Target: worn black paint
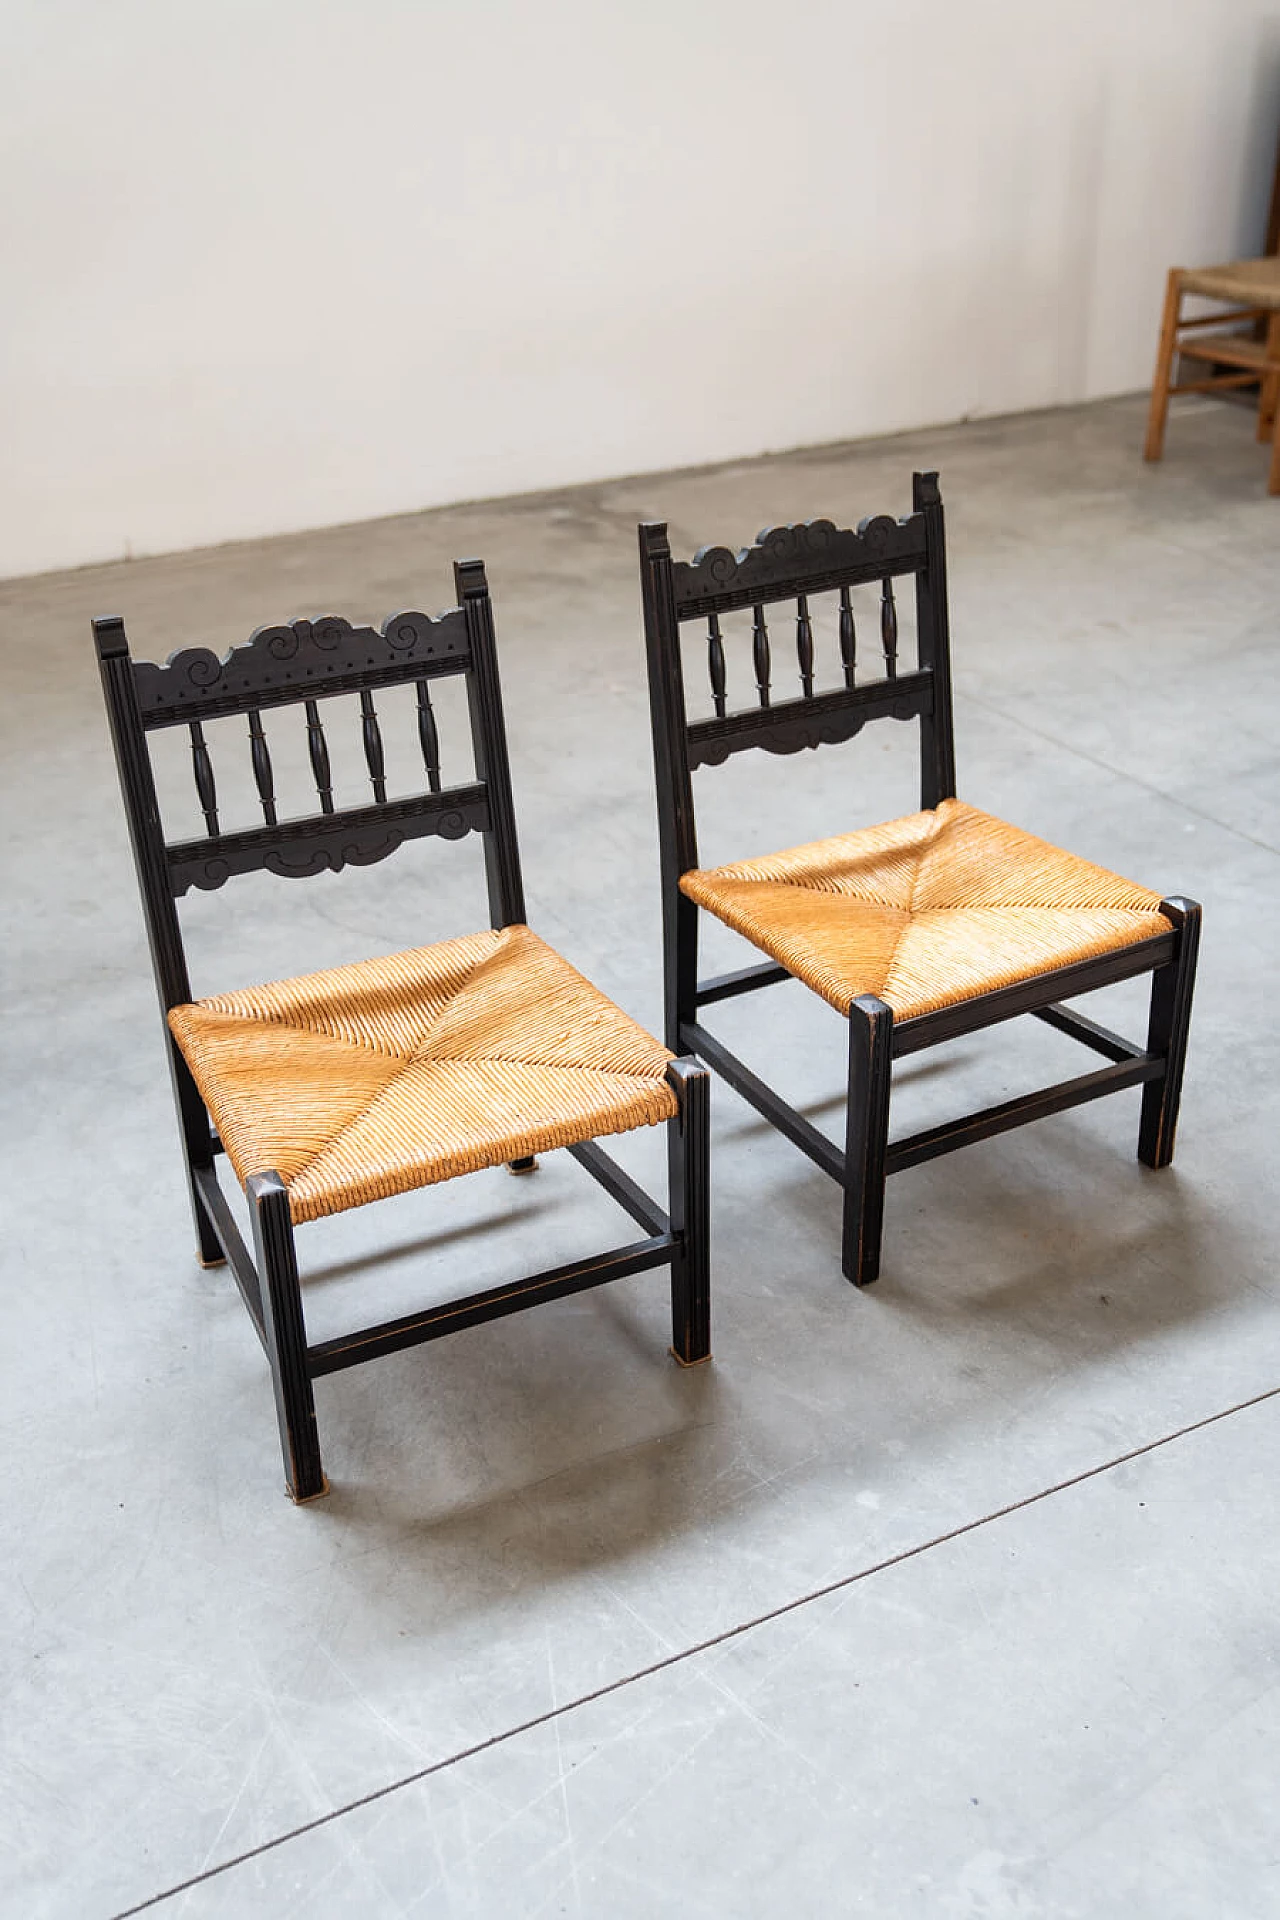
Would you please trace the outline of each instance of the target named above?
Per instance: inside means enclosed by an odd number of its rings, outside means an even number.
[[[790,1106],[701,1023],[698,1009],[790,978],[772,961],[699,982],[697,909],[678,888],[681,876],[699,864],[691,771],[752,747],[782,755],[850,739],[880,717],[920,721],[920,806],[932,809],[956,792],[943,507],[935,473],[914,475],[912,515],[902,520],[877,515],[850,531],[825,520],[765,530],[747,549],[704,548],[688,563],[672,561],[665,524],[649,522],[639,528],[642,593],[656,778],[664,923],[666,1039],[673,1051],[691,1048],[845,1190],[841,1264],[848,1278],[862,1286],[878,1275],[885,1176],[944,1152],[1129,1086],[1143,1086],[1139,1157],[1154,1168],[1168,1164],[1172,1152],[1194,979],[1200,909],[1181,898],[1161,903],[1173,931],[910,1020],[896,1021],[882,1001],[860,996],[849,1009],[847,1132],[843,1151]],[[1045,1021],[1111,1061],[1111,1065],[892,1144],[887,1140],[892,1060],[1025,1013]],[[681,624],[752,606],[759,705],[689,723],[685,707],[680,635]],[[1145,1050],[1060,1003],[1063,999],[1144,972],[1154,973],[1150,1027]],[[794,600],[803,697],[774,703],[767,696],[766,606]],[[812,694],[808,598],[823,590],[839,592],[838,634],[843,688]],[[860,684],[850,587],[879,582],[883,680]],[[901,671],[895,578],[914,578],[918,652],[914,670]]]
[[[461,606],[435,620],[414,612],[396,615],[379,630],[333,619],[265,628],[221,659],[204,648],[176,654],[165,667],[132,662],[122,621],[95,620],[95,639],[162,1013],[192,1000],[175,900],[191,886],[218,889],[236,875],[261,869],[295,878],[384,858],[413,837],[482,835],[493,926],[523,923],[524,899],[490,598],[482,562],[467,560],[454,569]],[[288,1489],[301,1502],[325,1492],[311,1383],[314,1377],[656,1266],[672,1269],[672,1351],[687,1365],[709,1355],[707,1070],[694,1060],[675,1061],[669,1072],[680,1110],[669,1123],[669,1215],[592,1141],[570,1150],[589,1173],[647,1232],[646,1240],[309,1347],[287,1187],[275,1171],[248,1180],[255,1255],[245,1246],[213,1168],[221,1146],[188,1068],[166,1027],[165,1045],[175,1092],[200,1257],[206,1265],[228,1263],[270,1364]],[[196,783],[207,830],[203,839],[165,842],[147,743],[148,730],[178,724],[190,727]],[[238,713],[247,717],[249,754],[265,824],[231,834],[220,831],[212,765],[202,731],[205,720]],[[261,719],[263,707],[301,706],[320,811],[292,820],[276,821],[273,774]],[[374,691],[416,680],[418,733],[428,791],[391,802]],[[374,804],[338,811],[334,804],[321,700],[354,693]],[[436,723],[425,681],[443,674],[464,675],[477,779],[463,786],[443,787]]]

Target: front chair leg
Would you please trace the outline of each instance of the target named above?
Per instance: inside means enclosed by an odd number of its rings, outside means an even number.
[[[893,1013],[889,1006],[872,996],[860,996],[852,1001],[849,1013],[849,1065],[842,1254],[843,1275],[854,1284],[862,1287],[876,1280],[879,1272],[889,1115]]]
[[[1173,268],[1168,275],[1161,330],[1151,394],[1147,433],[1144,448],[1144,458],[1148,461],[1159,461],[1162,457],[1176,351],[1182,292],[1181,269]]]
[[[271,1367],[288,1493],[299,1504],[328,1492],[321,1464],[312,1385],[306,1358],[307,1347],[288,1191],[278,1173],[272,1171],[251,1176],[246,1184],[261,1288],[264,1329]]]
[[[1180,896],[1162,900],[1160,910],[1174,925],[1176,936],[1175,959],[1153,973],[1147,1051],[1165,1057],[1165,1072],[1160,1079],[1147,1082],[1143,1090],[1138,1151],[1140,1161],[1153,1169],[1163,1168],[1172,1162],[1194,987],[1201,920],[1201,906]]]
[[[666,1075],[679,1100],[679,1114],[668,1122],[669,1207],[671,1228],[678,1241],[671,1262],[672,1354],[683,1367],[710,1360],[709,1156],[709,1072],[700,1062],[688,1057],[671,1061]]]

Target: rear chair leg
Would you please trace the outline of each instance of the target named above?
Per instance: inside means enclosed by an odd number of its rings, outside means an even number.
[[[685,895],[677,892],[673,900],[664,903],[664,934],[665,1044],[676,1055],[682,1055],[685,1044],[681,1027],[697,1019],[698,909]]]
[[[190,1200],[197,1239],[197,1254],[202,1267],[213,1268],[225,1264],[225,1253],[206,1212],[195,1184],[195,1169],[211,1170],[214,1158],[211,1143],[211,1120],[186,1061],[171,1035],[168,1041],[171,1073],[182,1133]]]
[[[509,1172],[518,1175],[524,1175],[534,1172],[537,1168],[537,1160],[535,1156],[531,1155],[512,1160],[507,1163]]]
[[[1148,461],[1159,461],[1162,457],[1176,345],[1182,287],[1181,269],[1173,268],[1169,273],[1152,391],[1144,457]]]
[[[1280,377],[1273,373],[1264,375],[1260,384],[1257,426],[1257,438],[1260,443],[1272,442],[1274,459],[1277,401],[1280,397]],[[1266,345],[1268,357],[1273,361],[1280,360],[1280,314],[1272,314],[1266,322]]]
[[[709,1153],[709,1071],[697,1061],[687,1057],[670,1062],[666,1074],[679,1099],[679,1114],[668,1122],[669,1209],[672,1231],[679,1241],[671,1262],[672,1354],[683,1367],[710,1360]]]
[[[307,1366],[305,1329],[288,1192],[277,1171],[250,1176],[246,1187],[251,1213],[262,1300],[265,1336],[271,1365],[287,1490],[299,1504],[328,1492],[321,1464],[311,1377]]]
[[[849,1018],[850,1031],[842,1256],[843,1275],[854,1284],[862,1287],[876,1280],[879,1272],[891,1077],[892,1009],[873,996],[860,996],[851,1003]]]
[[[1165,1167],[1172,1161],[1195,978],[1201,919],[1201,906],[1180,896],[1162,900],[1160,910],[1176,927],[1175,959],[1153,973],[1147,1051],[1165,1057],[1166,1069],[1161,1079],[1146,1082],[1143,1091],[1138,1150],[1139,1161],[1154,1169]]]

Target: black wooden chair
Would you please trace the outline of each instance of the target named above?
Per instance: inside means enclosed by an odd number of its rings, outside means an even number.
[[[403,612],[376,630],[333,617],[261,629],[221,660],[204,648],[175,653],[164,667],[131,660],[121,620],[94,621],[96,644],[153,957],[202,1263],[229,1262],[271,1367],[288,1489],[299,1502],[324,1493],[312,1385],[317,1376],[662,1264],[670,1267],[675,1359],[688,1366],[709,1358],[707,1072],[696,1060],[673,1058],[527,928],[489,594],[481,562],[454,567],[460,606],[436,618]],[[566,1147],[643,1231],[643,1238],[570,1264],[318,1344],[308,1344],[295,1250],[296,1224],[504,1161],[521,1172],[552,1147]],[[475,830],[483,837],[492,928],[426,948],[193,1002],[175,900],[190,888],[217,889],[232,875],[263,869],[291,877],[375,862],[423,834],[455,839]],[[148,735],[171,726],[188,729],[205,832],[199,839],[165,840]],[[226,715],[244,715],[263,825],[224,832],[205,725]],[[263,711],[301,705],[320,810],[279,821]],[[414,685],[426,792],[390,800],[375,690]],[[341,721],[333,696],[356,695],[373,804],[336,809],[324,715]],[[595,1143],[598,1136],[660,1121],[668,1123],[669,1214]],[[476,776],[468,785],[442,786],[432,681],[464,676]],[[214,1168],[225,1151],[248,1196],[256,1254],[250,1258]]]
[[[942,1153],[1123,1088],[1143,1085],[1138,1155],[1151,1168],[1170,1163],[1193,990],[1200,912],[1190,900],[1159,897],[956,800],[942,504],[935,474],[916,474],[911,516],[868,518],[853,532],[824,521],[767,530],[745,551],[706,547],[689,562],[672,562],[665,524],[641,525],[640,552],[661,842],[668,1045],[695,1052],[844,1189],[843,1271],[864,1285],[878,1274],[885,1176]],[[783,754],[849,739],[870,721],[888,716],[920,722],[922,813],[772,856],[707,871],[698,868],[692,772],[750,747]],[[1023,1013],[1034,1014],[1110,1062],[1080,1077],[889,1144],[890,1060]],[[804,981],[848,1019],[848,1097],[844,1152],[779,1097],[702,1023],[702,1008],[791,977]],[[1061,1004],[1067,998],[1146,971],[1153,975],[1148,1042],[1139,1047]],[[709,911],[771,957],[768,962],[707,980],[698,979],[698,910]],[[755,705],[730,712],[726,692],[725,617],[750,613]],[[777,697],[766,608],[794,601],[799,697]],[[689,721],[681,631],[696,622],[709,673],[712,715]],[[814,606],[821,595],[833,596],[839,685],[815,692]],[[876,594],[882,668],[869,683],[860,682],[854,600],[860,587]],[[899,664],[898,578],[914,585],[918,659],[913,668]]]

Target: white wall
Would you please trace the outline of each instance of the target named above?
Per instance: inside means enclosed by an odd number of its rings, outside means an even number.
[[[1258,249],[1279,106],[1280,6],[1249,0],[643,0],[5,0],[0,3],[0,424],[4,445],[0,575],[199,544],[1107,394],[1147,383],[1165,266]]]

